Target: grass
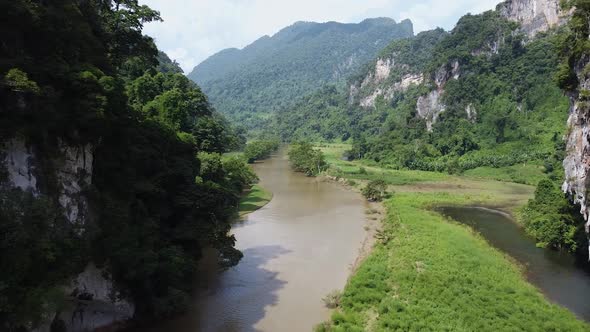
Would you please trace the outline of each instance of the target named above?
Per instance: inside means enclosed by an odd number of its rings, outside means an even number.
[[[259,185],[254,185],[250,190],[246,191],[244,196],[240,199],[238,212],[240,217],[242,217],[259,209],[266,205],[272,198],[272,193],[267,191]]]
[[[543,166],[535,163],[530,163],[528,164],[520,164],[501,168],[483,167],[465,171],[464,174],[466,177],[497,180],[502,181],[520,183],[536,186],[542,179],[546,178],[546,174],[543,173]]]
[[[468,227],[446,219],[432,210],[434,206],[467,205],[481,205],[499,207],[511,212],[523,205],[533,195],[534,187],[528,185],[496,181],[513,179],[503,170],[478,169],[465,176],[457,176],[427,172],[385,170],[361,161],[349,162],[340,160],[339,155],[346,147],[341,144],[322,147],[337,176],[358,181],[361,188],[369,179],[384,178],[396,193],[384,203],[387,213],[382,230],[377,235],[378,242],[373,251],[350,279],[341,297],[338,309],[333,312],[331,320],[316,327],[317,331],[590,331],[590,326],[579,320],[569,311],[548,301],[538,290],[527,282],[520,267],[509,257],[491,246],[480,236]],[[527,183],[535,183],[535,172],[528,175]]]
[[[450,221],[428,209],[435,205],[445,205],[491,203],[486,198],[458,194],[422,193],[400,193],[386,203],[388,213],[383,230],[379,237],[380,242],[349,282],[342,296],[339,309],[333,313],[331,322],[317,329],[337,331],[557,331],[588,331],[590,327],[577,319],[567,310],[548,302],[536,288],[526,282],[519,267],[466,226]]]

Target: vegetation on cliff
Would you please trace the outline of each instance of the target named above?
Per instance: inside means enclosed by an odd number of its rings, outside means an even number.
[[[198,87],[181,74],[180,68],[156,49],[152,40],[142,34],[142,26],[147,22],[159,20],[159,14],[134,0],[36,2],[18,0],[1,2],[0,6],[3,41],[0,47],[0,137],[3,143],[14,136],[23,139],[34,154],[34,168],[39,194],[12,188],[3,169],[0,178],[0,227],[3,235],[0,241],[0,330],[36,327],[43,319],[53,319],[64,299],[62,288],[91,261],[105,268],[121,296],[136,303],[136,318],[165,317],[185,309],[192,292],[195,267],[204,246],[214,246],[220,250],[222,263],[228,266],[236,263],[242,254],[233,248],[235,239],[228,235],[231,217],[237,207],[241,191],[256,178],[242,160],[224,160],[220,169],[212,169],[210,155],[243,145],[244,141],[228,123],[209,106],[207,99]],[[60,166],[55,160],[60,158],[59,142],[73,146],[92,146],[94,159],[91,185],[82,189],[82,195],[88,198],[90,215],[85,224],[73,224],[66,219],[59,201],[56,173]]]

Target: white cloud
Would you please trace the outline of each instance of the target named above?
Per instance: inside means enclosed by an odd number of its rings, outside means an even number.
[[[450,30],[459,17],[469,12],[478,13],[494,7],[500,0],[420,0],[411,2],[402,0],[268,0],[139,0],[160,12],[165,22],[150,23],[145,27],[144,32],[155,38],[159,47],[180,63],[185,72],[190,72],[194,66],[216,52],[229,47],[241,48],[264,35],[272,35],[282,28],[298,21],[309,21],[324,22],[328,21],[357,22],[369,17],[391,17],[397,20],[408,18],[414,22],[416,32],[440,26]]]

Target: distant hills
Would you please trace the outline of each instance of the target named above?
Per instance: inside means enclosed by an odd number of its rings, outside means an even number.
[[[405,20],[398,23],[388,18],[366,19],[358,24],[298,22],[280,31],[271,37],[265,36],[241,50],[233,48],[224,50],[212,56],[194,68],[188,77],[200,85],[215,107],[230,118],[243,124],[250,129],[260,127],[270,115],[278,110],[291,106],[297,101],[326,84],[342,84],[364,64],[370,61],[386,46],[394,40],[413,36],[413,26],[411,21]]]

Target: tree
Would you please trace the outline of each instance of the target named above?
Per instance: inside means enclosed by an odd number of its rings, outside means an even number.
[[[289,151],[289,160],[293,169],[299,172],[305,173],[308,176],[316,176],[327,168],[327,164],[321,151],[313,148],[312,144],[305,142],[294,144]]]

